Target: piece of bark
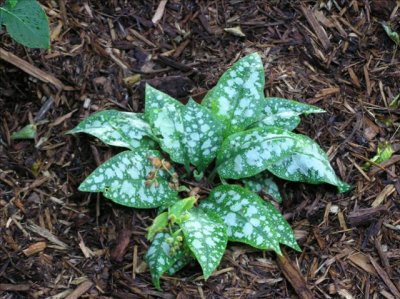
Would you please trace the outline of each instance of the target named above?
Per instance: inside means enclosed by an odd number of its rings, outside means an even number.
[[[352,226],[365,225],[375,221],[387,212],[387,208],[384,206],[378,206],[380,207],[370,208],[360,209],[350,212],[347,217],[348,223]]]
[[[26,256],[30,256],[42,251],[47,247],[47,243],[42,241],[40,242],[38,242],[31,245],[25,249],[24,248],[23,252],[25,255]]]
[[[29,291],[30,289],[30,284],[12,284],[0,283],[0,291],[5,291],[12,292],[12,291],[16,292],[20,292]]]
[[[188,72],[193,70],[192,68],[186,65],[176,61],[167,57],[163,56],[160,55],[157,60],[163,64],[164,64],[173,68],[180,70],[184,72]]]
[[[79,285],[71,294],[66,297],[66,299],[77,299],[79,298],[89,290],[93,285],[94,284],[90,281],[85,281]]]
[[[383,268],[379,265],[377,261],[375,261],[371,256],[369,257],[372,264],[376,270],[378,274],[390,290],[391,292],[395,297],[396,298],[400,298],[400,292],[394,284],[390,279],[388,275]]]
[[[140,82],[139,87],[139,91],[143,97],[144,94],[145,84],[149,84],[155,88],[175,98],[182,98],[188,96],[190,92],[193,87],[193,82],[189,78],[181,76],[170,76],[168,77],[156,78],[148,80],[144,80]]]
[[[116,247],[113,250],[110,257],[119,262],[123,261],[123,256],[124,256],[127,250],[130,240],[132,232],[131,230],[127,229],[122,229],[117,239],[117,243]]]
[[[53,75],[43,71],[35,66],[32,65],[26,61],[11,53],[1,48],[0,49],[0,58],[10,63],[32,76],[46,83],[51,83],[60,90],[66,89],[63,83]]]
[[[277,263],[279,267],[288,281],[289,281],[295,291],[301,299],[310,299],[315,298],[311,291],[308,287],[304,279],[303,275],[290,259],[287,256],[284,250],[282,250],[283,255],[277,255]]]
[[[303,5],[300,7],[303,13],[307,20],[307,21],[310,25],[320,41],[322,46],[324,50],[328,50],[331,48],[331,44],[327,34],[325,30],[318,21],[313,11],[306,7],[306,6]]]

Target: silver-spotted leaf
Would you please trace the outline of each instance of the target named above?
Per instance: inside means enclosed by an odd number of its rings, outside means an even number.
[[[260,249],[271,249],[281,255],[280,244],[284,244],[296,250],[300,250],[294,237],[293,232],[289,225],[278,210],[275,209],[271,203],[264,201],[256,194],[242,187],[235,185],[222,185],[212,190],[207,200],[202,201],[200,207],[203,209],[215,212],[223,221],[227,227],[228,240],[245,243]]]
[[[281,203],[282,201],[282,197],[280,193],[279,188],[275,181],[273,176],[269,173],[266,171],[263,172],[253,177],[242,179],[242,182],[246,185],[244,186],[250,190],[250,191],[258,193],[258,192],[262,192],[271,196],[278,202]]]
[[[282,128],[291,131],[296,128],[300,121],[300,115],[304,114],[305,115],[312,113],[322,113],[326,111],[315,106],[314,106],[290,100],[279,98],[267,97],[264,106],[264,115],[261,121],[254,125],[259,127],[264,126],[270,126]]]
[[[225,139],[218,153],[217,159],[218,171],[219,175],[223,178],[239,179],[253,176],[267,169],[270,165],[283,158],[291,154],[297,146],[296,134],[279,128],[266,127],[264,128],[258,128],[234,134]]]
[[[263,65],[260,57],[257,53],[253,53],[244,57],[238,61],[228,70],[222,75],[217,84],[213,89],[209,91],[203,100],[203,104],[211,110],[213,114],[217,116],[224,124],[224,138],[236,132],[242,131],[260,119],[264,105],[264,90],[265,78]]]
[[[207,108],[198,104],[194,101],[190,99],[187,105],[182,108],[182,116],[184,132],[184,136],[183,141],[191,164],[196,165],[199,171],[203,171],[216,156],[218,148],[219,148],[223,140],[223,129],[221,124],[210,112]]]
[[[125,147],[131,149],[142,147],[150,147],[154,143],[151,139],[153,135],[150,125],[144,121],[142,114],[137,113],[123,112],[115,110],[106,110],[104,111],[96,112],[85,119],[74,128],[67,133],[71,134],[80,133],[86,133],[96,137],[105,143],[114,146]]]
[[[275,175],[283,179],[291,181],[299,181],[314,184],[327,183],[336,186],[340,192],[346,192],[350,190],[351,186],[342,181],[338,178],[329,162],[329,159],[325,153],[315,141],[306,136],[302,135],[296,134],[297,145],[291,153],[291,154],[276,161],[272,164],[268,165],[268,170]]]
[[[125,151],[111,158],[96,169],[83,181],[79,187],[79,191],[92,192],[102,192],[104,196],[119,204],[131,207],[140,208],[155,208],[177,200],[177,191],[172,189],[169,185],[170,175],[161,169],[157,173],[157,183],[146,186],[146,178],[154,168],[149,160],[149,157],[157,157],[161,158],[159,152],[151,150],[138,150],[136,151]]]
[[[146,254],[145,259],[149,267],[152,277],[152,281],[155,287],[160,290],[160,277],[184,257],[186,256],[185,250],[178,250],[174,252],[170,249],[172,249],[171,245],[166,240],[173,237],[168,233],[159,232],[155,237],[148,250]]]
[[[13,39],[27,47],[34,48],[50,48],[50,31],[47,17],[44,11],[36,0],[20,0],[18,1],[7,1],[3,7],[0,7],[0,15],[1,23],[6,26],[8,32]]]
[[[167,272],[169,275],[173,275],[177,272],[179,271],[186,266],[186,265],[195,260],[190,250],[185,246],[184,250],[184,254],[180,256],[179,260],[178,260],[169,268]]]
[[[189,211],[190,218],[181,224],[182,229],[185,237],[185,242],[190,249],[202,268],[204,277],[206,280],[218,266],[226,248],[227,240],[226,227],[214,217],[209,215],[197,208]]]

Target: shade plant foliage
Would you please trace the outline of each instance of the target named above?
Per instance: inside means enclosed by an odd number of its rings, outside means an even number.
[[[89,133],[107,144],[127,148],[94,170],[79,186],[79,190],[87,192],[102,192],[105,197],[121,205],[137,208],[158,208],[158,215],[148,229],[147,237],[151,242],[146,257],[154,285],[160,289],[160,277],[166,273],[172,275],[193,260],[197,260],[203,270],[204,278],[208,278],[218,266],[229,241],[241,242],[262,250],[272,250],[281,255],[281,244],[300,250],[290,226],[275,205],[259,196],[259,191],[268,194],[278,202],[282,200],[275,178],[314,184],[326,183],[336,186],[341,193],[349,190],[349,186],[337,177],[325,153],[311,138],[291,132],[299,124],[301,114],[320,113],[325,111],[314,106],[280,98],[269,98],[264,96],[264,69],[260,56],[256,53],[243,57],[223,74],[217,84],[205,97],[201,105],[190,99],[186,105],[149,85],[145,89],[145,110],[143,114],[110,110],[94,113],[73,129],[69,133]],[[207,198],[196,195],[187,197],[189,189],[182,181],[183,176],[186,180],[194,178],[212,189]]]

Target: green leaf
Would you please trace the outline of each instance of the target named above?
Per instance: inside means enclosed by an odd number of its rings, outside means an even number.
[[[283,179],[291,181],[299,181],[314,184],[327,183],[337,186],[340,193],[349,191],[352,187],[345,183],[338,178],[329,162],[328,157],[315,141],[304,135],[294,134],[297,141],[297,146],[293,147],[294,150],[288,156],[284,157],[272,164],[268,166],[268,170],[275,175]]]
[[[227,178],[238,179],[253,176],[265,170],[269,171],[280,178],[292,181],[301,181],[316,184],[325,182],[337,186],[340,192],[346,192],[351,187],[338,179],[329,163],[328,157],[313,140],[303,135],[296,134],[279,128],[265,127],[267,128],[258,128],[243,132],[237,133],[228,137],[224,142],[218,154],[217,161],[219,175],[223,178]]]
[[[8,1],[4,7],[0,7],[2,14],[2,21],[11,37],[21,44],[31,48],[50,48],[50,33],[47,16],[37,1],[33,0],[19,0],[16,4],[15,1]]]
[[[219,175],[223,178],[239,179],[253,176],[267,169],[273,163],[284,157],[288,156],[294,149],[297,145],[296,134],[279,128],[273,128],[267,127],[265,128],[259,128],[237,133],[228,137],[223,143],[218,153],[217,159],[218,171]]]
[[[12,8],[14,8],[16,5],[18,1],[19,0],[7,0],[6,3],[6,5],[8,5]]]
[[[218,148],[222,142],[222,127],[218,120],[204,107],[191,100],[185,106],[180,103],[169,96],[147,85],[146,90],[146,105],[150,108],[146,108],[145,116],[153,126],[156,134],[160,136],[160,142],[162,149],[168,153],[173,161],[188,166],[190,164],[197,166],[201,172],[215,158]]]
[[[262,192],[271,196],[278,202],[281,203],[282,201],[282,197],[279,191],[278,185],[276,183],[272,175],[266,171],[265,171],[255,176],[246,179],[242,179],[242,182],[246,185],[244,186],[250,190],[250,191],[258,193],[258,192]]]
[[[266,126],[270,126],[282,128],[291,131],[296,128],[300,121],[300,114],[305,114],[306,115],[312,113],[322,113],[326,111],[315,106],[314,106],[290,100],[279,98],[268,98],[267,96],[264,106],[264,115],[261,121],[254,125],[258,127]]]
[[[13,133],[11,136],[12,141],[13,140],[22,139],[34,139],[36,135],[37,130],[37,126],[34,124],[30,124],[28,125],[27,125],[18,131]]]
[[[189,250],[189,252],[184,252],[186,253],[182,255],[179,260],[178,260],[169,268],[167,272],[169,275],[173,275],[177,272],[181,270],[183,268],[189,263],[193,261],[194,259],[192,255]]]
[[[264,90],[265,78],[263,65],[260,57],[257,53],[253,53],[244,57],[235,63],[229,70],[224,73],[214,88],[208,92],[203,100],[203,104],[211,110],[224,124],[224,138],[236,132],[242,131],[249,126],[260,119],[264,105]]]
[[[154,142],[148,138],[154,138],[149,124],[143,120],[143,116],[138,113],[123,112],[115,110],[106,110],[92,114],[81,122],[73,129],[68,132],[69,134],[82,133],[86,133],[96,137],[106,144],[114,146],[125,147],[131,149],[142,147],[146,148],[154,146]]]
[[[179,223],[181,222],[181,218],[184,214],[186,212],[192,208],[196,202],[198,200],[193,196],[180,200],[170,207],[168,213],[168,217],[171,218],[171,217]]]
[[[164,212],[160,214],[153,220],[153,222],[151,226],[147,228],[148,233],[147,234],[147,239],[151,241],[158,232],[160,232],[165,229],[168,223],[168,213],[166,212]]]
[[[92,192],[102,192],[104,196],[119,204],[131,207],[140,208],[155,208],[177,200],[177,192],[169,186],[169,174],[161,168],[157,173],[156,183],[151,184],[151,186],[146,186],[147,177],[154,169],[148,157],[161,157],[157,151],[149,150],[138,150],[136,151],[125,151],[113,157],[104,163],[95,170],[84,180],[79,187],[79,191]]]
[[[219,215],[227,227],[228,240],[245,243],[260,249],[271,249],[281,255],[280,244],[284,244],[296,250],[300,251],[290,226],[283,217],[279,211],[275,209],[271,203],[264,201],[256,194],[242,187],[235,185],[222,185],[212,190],[207,200],[202,201],[200,207],[208,211],[212,211]]]
[[[183,141],[191,164],[196,165],[200,172],[205,169],[216,156],[218,149],[222,143],[223,139],[223,128],[220,122],[213,116],[209,110],[190,99],[187,105],[182,108],[182,116],[184,132]]]
[[[204,274],[204,278],[207,279],[218,266],[226,248],[227,242],[226,227],[213,217],[205,213],[199,209],[191,209],[189,212],[190,218],[181,224],[182,229],[185,237],[185,242],[192,252],[201,266]]]
[[[399,34],[391,29],[390,25],[389,25],[384,22],[383,21],[382,25],[386,33],[398,47],[400,44],[400,38]]]
[[[149,267],[152,277],[152,281],[157,289],[161,290],[160,285],[160,277],[183,258],[186,254],[182,248],[173,254],[171,245],[166,240],[173,237],[168,233],[163,233],[161,232],[156,235],[154,240],[148,250],[146,254],[145,259]]]

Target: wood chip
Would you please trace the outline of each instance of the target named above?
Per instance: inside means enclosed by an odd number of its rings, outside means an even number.
[[[370,256],[369,258],[372,264],[381,278],[388,287],[395,298],[400,298],[400,292],[391,280],[388,275],[383,268],[379,265],[377,261]]]
[[[77,299],[79,298],[89,290],[93,285],[94,284],[90,281],[86,281],[82,283],[81,283],[72,293],[65,298],[66,299]]]
[[[301,9],[308,22],[317,36],[324,50],[328,50],[331,48],[331,44],[327,34],[325,30],[320,24],[317,19],[312,10],[303,5],[301,5]]]
[[[30,256],[42,251],[47,247],[47,243],[45,242],[38,242],[33,244],[32,244],[27,248],[23,250],[23,252],[26,256]]]
[[[371,205],[372,207],[376,207],[382,204],[383,201],[389,196],[396,191],[394,185],[387,185],[378,195]]]
[[[166,3],[167,5],[168,0],[161,0],[153,17],[151,21],[155,25],[161,20],[164,14]]]
[[[1,48],[0,49],[0,58],[10,63],[32,76],[46,83],[51,83],[60,90],[66,89],[65,88],[64,84],[53,75],[49,73],[43,71],[35,66],[32,65],[26,61],[7,51]]]

